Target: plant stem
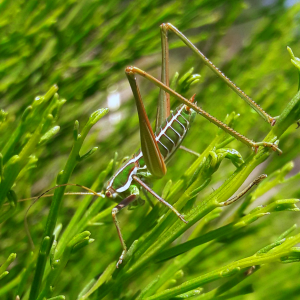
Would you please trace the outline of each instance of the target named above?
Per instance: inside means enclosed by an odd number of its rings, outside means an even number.
[[[45,239],[49,239],[50,243],[46,247],[44,252],[40,251],[38,256],[36,269],[30,293],[29,300],[35,300],[38,295],[42,281],[46,263],[47,258],[49,254],[53,238],[53,234],[57,220],[61,203],[64,193],[66,187],[63,186],[55,190],[49,213],[42,240],[42,246]],[[83,142],[87,135],[89,131],[96,122],[108,112],[108,109],[102,109],[92,114],[89,120],[83,129],[81,134],[77,134],[74,138],[74,144],[66,164],[64,170],[59,173],[58,180],[58,184],[64,184],[68,182],[71,175],[80,157],[79,153],[82,146]]]

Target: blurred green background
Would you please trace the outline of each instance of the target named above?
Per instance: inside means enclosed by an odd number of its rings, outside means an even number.
[[[95,0],[69,1],[2,0],[0,4],[0,90],[1,108],[8,113],[6,120],[1,126],[0,148],[4,147],[18,123],[24,110],[37,95],[44,95],[53,84],[58,84],[60,97],[67,100],[57,122],[61,128],[58,134],[34,152],[37,159],[35,165],[19,176],[14,187],[18,200],[36,195],[55,185],[57,173],[63,168],[72,146],[74,120],[84,124],[92,112],[100,108],[109,107],[111,111],[94,126],[83,146],[82,154],[95,146],[100,147],[96,153],[76,167],[70,181],[90,187],[100,173],[117,152],[119,160],[139,149],[139,130],[138,119],[130,88],[124,73],[125,66],[133,65],[147,71],[155,77],[160,78],[161,53],[159,24],[169,21],[181,31],[230,78],[272,116],[278,116],[298,89],[298,71],[291,63],[286,47],[290,45],[296,56],[300,56],[300,4],[295,1],[229,1],[215,0],[187,1],[100,1]],[[269,126],[247,105],[208,69],[174,35],[170,34],[170,59],[171,77],[177,71],[182,75],[192,67],[202,78],[185,96],[189,97],[195,93],[197,104],[221,120],[232,111],[239,113],[235,129],[255,141],[261,141],[269,130]],[[91,279],[98,276],[120,253],[121,247],[112,221],[108,215],[102,226],[89,228],[96,242],[74,255],[61,276],[55,290],[55,295],[64,294],[67,299],[77,299],[78,294]],[[220,265],[251,255],[298,221],[298,213],[282,212],[280,219],[273,215],[248,229],[247,233],[232,240],[225,241],[226,251],[219,247],[214,248],[211,254],[208,250],[198,263],[191,263],[185,267],[186,276],[208,272]],[[235,299],[299,299],[299,265],[271,265],[265,267],[250,278],[254,292]],[[0,265],[12,252],[17,253],[17,258],[11,266],[10,273],[0,281],[0,290],[20,274],[30,259],[30,245],[24,229],[24,217],[30,202],[21,202],[11,218],[0,225]],[[279,156],[275,154],[261,166],[257,173],[271,173],[292,160],[295,165],[289,176],[299,173],[300,161],[299,156],[300,134],[295,125],[286,132],[279,143],[284,155]],[[184,146],[201,153],[216,135],[217,127],[198,116],[195,123],[185,141]],[[35,246],[39,245],[49,210],[50,201],[47,197],[34,205],[29,214],[29,226]],[[195,159],[191,154],[180,151],[169,164],[167,176],[161,180],[155,181],[153,188],[160,193],[169,178],[175,182]],[[132,242],[131,235],[143,220],[145,207],[131,212],[125,210],[120,215],[125,239]],[[159,90],[143,79],[139,79],[140,88],[150,120],[154,121]],[[134,299],[133,295],[152,280],[150,271],[146,271],[140,277],[123,286],[122,299]],[[80,201],[80,197],[69,196],[64,198],[58,222],[66,227]],[[287,187],[272,189],[256,206],[269,199],[299,198],[298,183]],[[208,194],[231,174],[235,168],[230,162],[224,162],[203,194]],[[237,140],[230,145],[246,157],[252,151]],[[32,278],[32,274],[24,284],[24,300],[28,295]],[[2,299],[14,299],[16,290],[12,289],[0,297]],[[22,136],[15,154],[22,148],[29,136]],[[205,261],[205,257],[211,255],[216,258]],[[179,104],[172,98],[172,108]],[[118,299],[114,295],[109,295],[106,299]]]

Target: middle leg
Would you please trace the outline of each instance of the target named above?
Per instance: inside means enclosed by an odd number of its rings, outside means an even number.
[[[123,250],[121,256],[120,256],[116,266],[118,268],[121,263],[122,263],[127,252],[127,248],[124,240],[122,234],[120,227],[119,222],[117,218],[117,213],[125,207],[129,205],[131,203],[136,200],[138,196],[136,194],[132,194],[130,195],[124,199],[117,205],[112,209],[112,217],[114,221],[118,234],[120,241],[122,245]]]

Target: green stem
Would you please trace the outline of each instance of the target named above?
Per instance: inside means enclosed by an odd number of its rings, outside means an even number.
[[[44,126],[49,122],[49,116],[57,105],[58,101],[57,97],[53,97],[58,88],[55,86],[49,90],[45,96],[45,102],[53,98],[52,100],[44,112],[40,122],[32,136],[20,153],[17,155],[12,156],[4,167],[3,174],[3,179],[0,184],[0,209],[4,202],[7,194],[13,185],[18,175],[24,166],[29,162],[30,156],[34,151],[43,133]]]
[[[218,287],[194,299],[197,300],[207,300],[216,299],[217,296],[222,295],[246,279],[260,269],[260,267],[258,266],[251,267],[249,268],[241,269],[241,271],[235,276],[234,277]],[[247,287],[248,286],[244,287],[245,291],[243,292],[252,292],[250,288],[249,290]],[[242,295],[243,290],[239,290],[237,294]]]
[[[68,182],[71,175],[80,157],[80,150],[82,146],[83,142],[87,135],[89,131],[96,122],[108,112],[108,109],[102,109],[92,114],[89,120],[83,129],[81,133],[75,136],[75,141],[67,162],[63,171],[61,171],[58,177],[58,184],[64,184]],[[64,193],[66,187],[63,186],[55,190],[48,217],[47,221],[43,235],[42,242],[47,237],[51,238],[52,241],[53,234],[57,220],[61,203]],[[44,255],[40,252],[38,257],[36,269],[30,293],[29,300],[34,300],[37,298],[40,288],[46,264],[46,260],[48,256],[50,251],[51,243],[49,243]]]
[[[278,246],[274,252],[269,252],[265,254],[261,255],[254,255],[250,257],[234,262],[225,266],[201,276],[197,277],[182,284],[174,288],[166,290],[162,292],[149,297],[144,300],[160,300],[169,299],[175,296],[189,291],[205,284],[222,278],[231,276],[237,274],[242,269],[256,265],[259,265],[267,263],[275,262],[282,257],[288,256],[291,252],[291,249],[286,249],[287,244],[283,249],[278,248],[281,246]],[[293,244],[298,242],[300,239],[300,234],[299,234],[293,238]]]
[[[0,289],[0,296],[4,295],[4,297],[6,296],[9,291],[13,290],[20,282],[22,277],[25,270],[24,270],[20,272],[18,276],[17,276],[12,280],[4,286],[3,285]]]
[[[86,231],[79,234],[72,239],[64,249],[64,251],[59,260],[57,264],[51,268],[51,271],[47,278],[46,284],[45,284],[43,289],[39,295],[37,299],[38,300],[42,300],[46,297],[48,297],[51,292],[51,287],[55,286],[57,283],[58,278],[59,280],[59,276],[65,267],[75,246],[86,239],[90,238],[90,232]]]
[[[89,205],[94,197],[94,195],[90,195],[85,197],[84,198],[77,209],[75,214],[72,218],[70,222],[60,238],[60,241],[57,248],[57,255],[60,256],[67,243],[79,232],[85,228],[88,221],[94,215],[100,210],[105,203],[104,199],[98,198],[91,206],[88,210],[88,213],[86,210]],[[100,175],[94,183],[91,188],[91,190],[98,190],[100,185],[102,184],[105,179],[107,175],[112,169],[113,161],[111,161],[106,169]]]

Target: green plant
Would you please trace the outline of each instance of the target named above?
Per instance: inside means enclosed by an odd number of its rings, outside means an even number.
[[[295,130],[299,115],[299,92],[295,97],[297,77],[284,46],[289,45],[299,56],[298,19],[299,4],[289,8],[280,0],[268,8],[233,1],[193,1],[187,6],[177,1],[168,1],[163,5],[158,1],[144,1],[140,6],[135,2],[112,1],[104,4],[97,1],[36,2],[32,0],[25,3],[7,1],[1,4],[1,47],[0,90],[4,109],[0,114],[1,178],[0,299],[27,299],[31,298],[62,299],[90,299],[207,299],[250,299],[252,292],[255,298],[292,299],[298,294],[297,263],[284,267],[273,262],[291,263],[299,260],[299,235],[296,231],[299,171],[292,161],[298,156],[299,131]],[[185,214],[190,223],[183,225],[155,202],[121,216],[126,242],[131,246],[123,266],[116,271],[115,264],[121,249],[111,218],[112,202],[92,195],[62,197],[64,187],[56,189],[49,213],[49,198],[40,198],[31,209],[28,216],[29,229],[36,248],[32,250],[22,223],[30,203],[17,200],[39,194],[57,183],[71,182],[87,186],[98,193],[125,155],[131,154],[139,147],[137,116],[132,117],[131,101],[123,102],[120,111],[123,119],[116,125],[105,116],[91,130],[91,125],[107,111],[99,109],[112,89],[111,84],[117,84],[118,92],[123,91],[123,67],[133,64],[154,73],[160,63],[158,24],[171,21],[184,32],[189,30],[193,40],[233,80],[273,115],[281,114],[272,130],[244,105],[238,105],[234,95],[191,55],[183,65],[181,48],[171,53],[171,60],[182,75],[193,66],[202,79],[188,91],[183,80],[177,89],[187,96],[196,93],[205,109],[221,119],[229,113],[225,121],[255,140],[274,141],[279,138],[283,155],[279,156],[264,149],[254,153],[198,117],[185,142],[186,146],[201,154],[197,159],[189,154],[179,154],[169,163],[166,179],[155,182],[155,189]],[[251,173],[269,175],[242,200],[227,207],[221,206],[244,182]],[[151,120],[154,116],[158,91],[141,82]],[[241,47],[226,52],[226,37],[240,38],[239,31],[246,28],[252,29]],[[59,94],[68,99],[67,103],[58,97],[56,86],[30,104],[37,91],[46,91],[55,81],[60,88]],[[243,157],[244,163],[231,155],[227,147],[238,150]],[[71,128],[76,119],[88,125],[81,132],[77,123]],[[171,39],[170,48],[180,48],[181,43]],[[132,60],[152,55],[149,60],[133,62]],[[293,63],[297,65],[297,57],[292,57]],[[87,117],[96,110],[92,118]]]

